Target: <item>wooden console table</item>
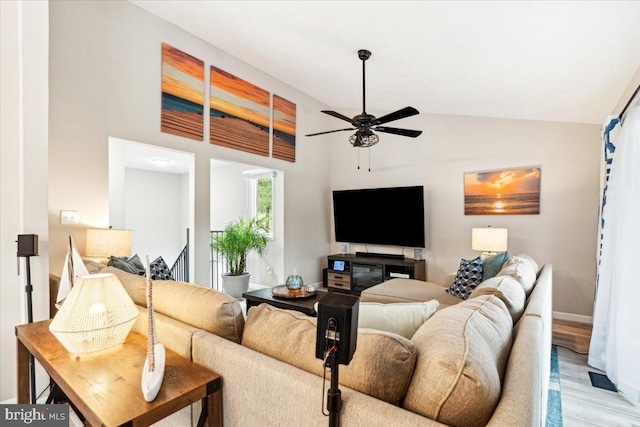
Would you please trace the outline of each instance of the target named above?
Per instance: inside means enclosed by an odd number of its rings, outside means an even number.
[[[68,398],[85,417],[89,426],[146,426],[154,423],[201,399],[204,407],[198,425],[222,426],[221,377],[167,349],[165,375],[159,394],[153,402],[146,402],[143,397],[140,382],[146,354],[146,337],[131,332],[124,344],[99,352],[83,354],[78,358],[68,352],[49,330],[50,320],[16,326],[17,348],[18,399],[19,404],[29,403],[29,352],[35,357]]]

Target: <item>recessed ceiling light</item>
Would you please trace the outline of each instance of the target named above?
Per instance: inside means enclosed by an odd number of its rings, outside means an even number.
[[[159,158],[155,158],[157,159],[152,159],[152,161],[156,166],[161,167],[166,167],[170,162],[171,164],[170,160]]]

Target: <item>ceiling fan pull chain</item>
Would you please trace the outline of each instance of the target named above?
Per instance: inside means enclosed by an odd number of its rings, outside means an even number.
[[[360,158],[359,154],[360,152],[359,150],[355,150],[357,151],[357,160],[358,166],[357,168],[359,171],[360,167]]]
[[[368,154],[369,160],[368,158],[369,166],[368,171],[371,172],[371,166],[370,168],[371,161],[370,152],[370,148],[368,148]]]

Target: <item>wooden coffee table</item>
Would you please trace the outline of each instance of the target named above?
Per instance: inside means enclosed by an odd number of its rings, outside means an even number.
[[[318,316],[314,308],[314,304],[320,300],[328,291],[324,288],[318,288],[315,296],[303,298],[288,298],[274,297],[271,288],[265,288],[245,293],[243,295],[247,302],[247,313],[250,307],[256,306],[262,303],[266,303],[276,307],[286,309],[298,311],[310,316]]]
[[[130,333],[125,343],[109,349],[93,353],[82,354],[79,358],[68,352],[49,330],[50,320],[16,326],[17,346],[18,404],[29,404],[29,352],[35,357],[68,398],[85,417],[89,426],[148,426],[199,400],[204,404],[199,425],[222,426],[222,404],[220,376],[166,349],[166,365],[163,383],[156,399],[150,403],[144,400],[141,388],[141,376],[146,354],[146,338],[136,333]]]

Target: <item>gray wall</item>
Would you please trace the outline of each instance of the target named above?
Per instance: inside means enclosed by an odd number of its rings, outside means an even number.
[[[338,189],[416,185],[425,185],[426,254],[428,279],[439,283],[447,273],[456,271],[461,258],[477,257],[481,252],[471,251],[471,227],[508,227],[510,254],[529,253],[540,263],[552,263],[554,267],[554,311],[591,317],[595,285],[595,262],[599,191],[600,129],[595,125],[422,114],[394,124],[398,127],[424,130],[423,134],[415,140],[386,134],[380,136],[381,141],[371,149],[371,172],[367,172],[367,152],[362,152],[361,169],[357,171],[356,154],[344,137],[332,144],[331,163],[331,188]],[[541,202],[540,215],[464,216],[463,174],[467,172],[531,166],[541,165]],[[377,248],[369,245],[369,251],[400,252],[401,248]],[[365,248],[352,244],[351,252]],[[331,246],[335,251],[339,248],[335,243]]]
[[[284,171],[287,177],[284,189],[287,199],[296,202],[285,204],[285,242],[285,272],[295,268],[312,282],[321,280],[321,266],[330,246],[328,194],[329,190],[328,162],[329,148],[327,144],[305,141],[303,134],[327,127],[327,120],[318,112],[326,106],[126,1],[92,2],[59,1],[50,3],[50,54],[51,62],[49,199],[52,272],[60,272],[64,253],[64,235],[72,233],[80,251],[84,251],[85,229],[89,227],[107,227],[109,223],[108,156],[108,136],[116,137],[195,153],[195,283],[207,284],[209,280],[210,158],[235,161]],[[205,97],[208,101],[209,66],[214,65],[297,104],[297,163],[291,163],[241,152],[160,132],[161,45],[163,41],[205,61]],[[81,225],[60,227],[54,214],[63,209],[80,210]],[[205,136],[208,136],[208,121],[205,119]]]

